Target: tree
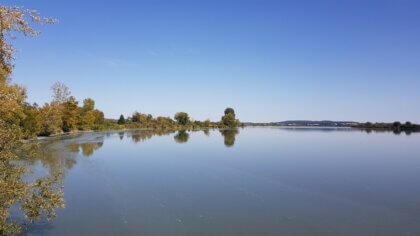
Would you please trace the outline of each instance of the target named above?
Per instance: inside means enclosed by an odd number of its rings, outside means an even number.
[[[94,123],[97,124],[104,124],[105,122],[104,113],[101,111],[96,109],[92,111],[91,112],[95,118]]]
[[[234,110],[235,109],[230,108],[226,108],[224,112],[225,115],[221,117],[222,122],[225,126],[232,127],[236,127],[240,121],[236,120],[236,116]]]
[[[188,124],[190,121],[189,115],[185,112],[179,112],[175,114],[174,118],[179,124],[184,125]]]
[[[10,42],[14,37],[13,32],[20,33],[26,36],[35,36],[41,33],[32,28],[30,22],[45,24],[54,23],[58,21],[56,19],[40,17],[38,11],[25,9],[21,7],[0,5],[0,80],[4,80],[11,74],[13,67],[14,54],[16,50]]]
[[[97,120],[97,110],[94,110],[95,106],[95,102],[92,98],[87,98],[83,100],[83,105],[80,109],[79,128],[80,129],[94,129],[94,125],[98,123]]]
[[[41,128],[41,117],[39,109],[38,109],[37,105],[31,105],[27,103],[26,102],[23,106],[23,112],[25,116],[21,121],[20,127],[21,126],[22,128],[24,137],[27,138],[31,138],[36,136],[40,134]]]
[[[132,116],[132,122],[145,124],[152,118],[151,115],[147,115],[142,113],[136,112],[134,112]]]
[[[58,104],[62,104],[66,102],[67,102],[70,97],[71,93],[68,87],[64,84],[60,82],[57,82],[52,85],[51,89],[53,92],[53,102],[57,103]]]
[[[233,108],[232,108],[229,107],[225,109],[224,114],[226,114],[224,115],[231,114],[235,115],[235,112]]]
[[[84,99],[83,103],[82,112],[84,112],[93,111],[95,107],[95,102],[94,100],[90,98],[85,98],[87,99]]]
[[[19,125],[25,117],[23,106],[26,98],[26,90],[22,87],[18,85],[12,84],[5,80],[0,80],[0,104],[2,108],[0,111],[0,118],[8,124]]]
[[[398,131],[401,127],[401,123],[399,121],[395,121],[395,123],[394,121],[392,125],[394,129],[398,129]]]
[[[121,114],[117,123],[120,124],[125,124],[125,119],[123,115]]]
[[[40,118],[41,128],[40,135],[44,135],[46,136],[62,132],[62,111],[61,107],[54,103],[50,104],[46,103],[40,110]]]
[[[64,206],[60,184],[55,176],[38,178],[33,182],[29,182],[22,177],[29,172],[29,169],[17,164],[16,160],[20,157],[15,154],[17,150],[25,149],[27,145],[20,140],[25,136],[24,132],[34,133],[38,131],[27,129],[37,120],[35,112],[36,108],[30,107],[25,107],[26,91],[20,86],[11,84],[7,79],[12,71],[15,50],[10,41],[13,32],[19,32],[29,36],[40,34],[32,28],[29,20],[41,23],[52,23],[53,20],[39,17],[36,11],[28,10],[18,7],[12,7],[0,5],[0,174],[0,235],[7,235],[19,233],[21,231],[21,227],[15,217],[11,218],[9,209],[13,206],[19,206],[25,218],[31,222],[39,219],[41,215],[46,215],[50,218],[55,216],[55,208]]]
[[[80,114],[78,105],[78,101],[72,96],[70,96],[65,103],[62,104],[62,128],[64,132],[68,132],[75,129],[79,119],[79,114]]]
[[[84,112],[81,112],[79,120],[79,130],[80,128],[84,130],[87,129],[92,129],[94,126],[96,118],[95,117],[94,111],[88,111]]]

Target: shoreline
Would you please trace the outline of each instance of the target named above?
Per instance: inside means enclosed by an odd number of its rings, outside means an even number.
[[[146,130],[172,130],[176,131],[183,130],[194,130],[217,129],[233,129],[249,127],[272,127],[295,128],[343,128],[356,129],[368,131],[398,132],[410,132],[414,133],[416,132],[420,132],[420,128],[413,128],[409,129],[405,128],[401,129],[394,129],[391,127],[375,127],[353,126],[332,126],[310,125],[284,125],[262,124],[256,125],[245,125],[234,127],[202,127],[195,129],[190,126],[186,127],[160,128],[126,128],[120,129],[98,130],[89,130],[73,131],[56,134],[54,134],[47,136],[39,136],[25,140],[28,141],[34,141],[52,138],[66,137],[68,136],[80,134],[102,132],[116,131],[120,131],[127,132],[125,131]]]

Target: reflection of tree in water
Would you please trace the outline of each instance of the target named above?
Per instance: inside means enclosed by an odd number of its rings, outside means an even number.
[[[91,156],[97,150],[103,146],[103,139],[92,141],[88,139],[83,142],[76,142],[79,140],[75,139],[64,140],[59,138],[60,139],[51,139],[40,144],[35,159],[30,159],[33,161],[40,161],[45,168],[49,169],[50,175],[60,174],[63,179],[67,172],[75,166],[77,162],[77,155],[81,150],[83,156]]]
[[[81,149],[83,156],[90,156],[97,150],[103,146],[103,139],[99,142],[93,142],[73,143],[72,139],[68,140],[60,138],[51,138],[38,143],[29,143],[25,145],[20,145],[13,161],[3,158],[5,153],[0,146],[0,235],[7,235],[12,233],[21,231],[29,222],[42,219],[46,217],[50,219],[54,217],[56,208],[65,206],[63,196],[63,180],[66,174],[77,162],[77,155]],[[43,167],[49,170],[49,175],[36,179],[32,182],[25,181],[23,178],[30,173],[31,168],[37,161],[41,162]],[[10,214],[9,209],[13,206],[20,207],[22,214],[24,214],[23,218],[18,217],[17,213]],[[29,176],[30,179],[36,176]],[[6,154],[12,156],[10,152]]]
[[[84,143],[73,143],[69,145],[69,150],[72,152],[78,153],[80,150],[81,148],[82,152],[82,155],[87,157],[92,156],[95,150],[97,150],[103,146],[103,142],[88,142]]]
[[[62,143],[58,143],[61,141],[56,141],[56,143],[52,143],[45,145],[41,145],[38,152],[36,156],[36,160],[40,161],[45,168],[49,169],[51,175],[59,174],[64,177],[68,170],[72,168],[77,163],[76,159],[77,155],[76,155],[70,151],[66,151],[66,149]]]
[[[134,143],[142,142],[151,138],[154,136],[161,136],[168,135],[175,132],[174,130],[142,130],[140,131],[136,131],[136,132],[131,134],[131,138]]]
[[[210,134],[209,129],[203,129],[203,133],[207,136],[211,135]]]
[[[378,128],[377,129],[367,128],[363,128],[359,130],[367,133],[368,134],[373,133],[371,132],[378,133],[389,133],[391,132],[396,135],[401,135],[399,134],[404,133],[406,135],[410,135],[414,132],[410,130],[403,130],[405,131],[397,130],[382,129]]]
[[[125,132],[119,132],[118,134],[121,141],[124,137]]]
[[[234,145],[235,141],[235,136],[240,133],[238,129],[222,129],[224,130],[220,130],[220,132],[224,138],[224,142],[225,146],[230,147],[232,147]]]
[[[42,219],[46,217],[49,219],[55,217],[55,209],[59,207],[65,207],[64,202],[62,188],[62,183],[60,180],[60,172],[38,178],[34,176],[29,176],[32,181],[27,179],[31,169],[29,165],[34,162],[34,158],[38,152],[38,145],[31,143],[23,143],[19,141],[18,131],[12,126],[0,120],[0,235],[10,235],[18,233],[31,222]],[[11,207],[20,208],[20,211],[10,212]]]
[[[174,136],[174,140],[178,143],[184,143],[188,142],[189,136],[189,134],[185,131],[187,130],[181,130]]]

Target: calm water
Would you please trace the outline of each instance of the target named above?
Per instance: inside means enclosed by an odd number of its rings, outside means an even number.
[[[44,140],[44,153],[33,165],[39,175],[54,172],[64,171],[64,191],[67,208],[58,210],[58,217],[52,221],[37,223],[29,228],[27,235],[172,235],[351,235],[420,235],[420,134],[367,133],[359,130],[344,129],[263,127],[234,130],[221,130],[173,132],[130,131],[122,132],[91,133],[58,139]]]

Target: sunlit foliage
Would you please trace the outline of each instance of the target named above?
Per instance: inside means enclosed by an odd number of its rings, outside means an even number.
[[[67,101],[62,104],[62,129],[64,132],[68,132],[76,129],[76,126],[78,122],[79,118],[80,110],[78,106],[78,101],[72,96],[70,96],[67,100]]]
[[[95,107],[95,102],[94,100],[90,98],[87,98],[83,100],[83,105],[81,109],[82,112],[86,112],[93,111]]]
[[[24,166],[15,161],[20,158],[19,154],[26,153],[30,150],[33,150],[34,146],[20,141],[26,137],[30,137],[39,132],[41,128],[41,121],[37,106],[30,106],[25,102],[26,96],[26,91],[23,87],[12,84],[8,78],[12,71],[15,50],[10,41],[14,37],[13,33],[22,33],[27,36],[36,35],[40,33],[31,27],[30,21],[41,23],[53,23],[54,20],[47,18],[41,18],[36,11],[28,10],[18,7],[11,7],[0,5],[0,235],[8,235],[20,232],[23,226],[35,220],[39,220],[43,216],[47,216],[49,219],[55,216],[55,209],[58,207],[64,207],[64,202],[62,196],[61,185],[58,180],[58,176],[48,176],[36,179],[34,182],[24,180],[24,176],[31,172]],[[12,219],[10,213],[10,207],[19,206],[23,214],[23,218],[18,220],[16,216]]]
[[[11,116],[1,116],[0,119],[0,235],[7,235],[19,232],[24,224],[40,219],[41,216],[46,215],[50,218],[55,216],[55,208],[60,207],[64,207],[64,202],[62,198],[61,184],[58,180],[58,176],[48,176],[37,179],[33,182],[24,181],[23,177],[31,172],[28,169],[14,161],[19,158],[18,153],[28,153],[29,149],[27,149],[28,145],[33,146],[20,141],[24,137],[24,133],[19,125],[14,124],[13,119],[6,119]],[[9,210],[12,205],[20,206],[27,221],[21,221],[11,220]],[[9,105],[18,103],[15,97],[14,103],[0,98],[0,113],[4,114],[12,112]]]
[[[62,132],[62,111],[60,106],[56,103],[52,103],[50,104],[46,103],[40,110],[41,124],[41,130],[39,134],[40,135],[44,135],[46,136]]]
[[[16,50],[13,46],[10,41],[15,38],[14,33],[21,33],[27,36],[35,36],[41,33],[32,27],[31,22],[43,24],[55,23],[57,20],[50,18],[42,18],[36,10],[31,10],[25,9],[21,7],[0,5],[0,80],[4,80],[11,74],[13,67],[14,53]]]

